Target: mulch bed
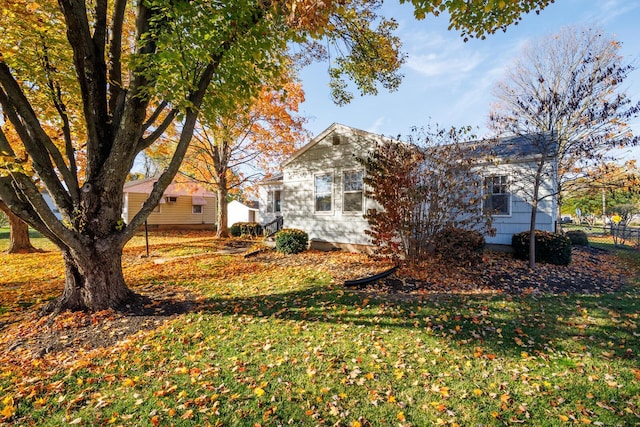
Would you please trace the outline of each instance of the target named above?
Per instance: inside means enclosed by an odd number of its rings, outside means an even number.
[[[532,294],[560,294],[564,293],[597,294],[614,292],[620,289],[628,279],[630,272],[612,255],[606,251],[597,248],[575,246],[572,252],[572,262],[567,266],[538,263],[535,269],[529,269],[527,261],[517,260],[509,253],[487,253],[481,265],[474,267],[452,267],[443,262],[428,264],[417,270],[408,271],[404,269],[388,277],[360,287],[360,289],[391,294],[411,294],[502,293],[515,295]]]

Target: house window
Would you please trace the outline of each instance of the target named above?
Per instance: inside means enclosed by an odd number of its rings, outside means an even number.
[[[195,214],[202,214],[203,212],[203,206],[201,205],[192,205],[192,213]]]
[[[281,190],[269,190],[267,194],[267,213],[281,213]]]
[[[343,174],[343,211],[348,212],[363,212],[363,171],[345,171]]]
[[[326,212],[331,212],[332,208],[332,175],[330,174],[315,175],[314,189],[315,199],[315,212],[321,213]]]
[[[484,202],[484,209],[486,213],[490,213],[497,216],[507,216],[511,214],[510,210],[511,206],[511,194],[509,190],[508,177],[504,175],[496,176],[486,177],[484,186],[487,196]]]

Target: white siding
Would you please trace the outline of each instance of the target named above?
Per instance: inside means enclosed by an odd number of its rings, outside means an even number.
[[[265,224],[275,220],[276,216],[283,216],[285,208],[284,205],[287,196],[285,194],[283,190],[283,186],[281,182],[275,183],[266,183],[259,185],[258,192],[258,200],[259,206],[257,223]],[[268,206],[268,193],[277,190],[281,191],[281,212],[276,213],[272,212],[268,212],[267,208]]]
[[[238,222],[251,222],[255,221],[255,213],[253,216],[252,214],[255,210],[235,200],[232,201],[227,204],[228,222],[228,227],[230,227],[234,224]]]
[[[310,240],[335,243],[360,244],[364,245],[371,244],[371,240],[364,232],[369,226],[363,215],[371,205],[371,200],[364,199],[362,213],[343,213],[343,188],[342,175],[344,171],[363,170],[355,155],[365,155],[373,146],[374,140],[358,135],[344,135],[338,141],[331,133],[284,167],[284,192],[283,210],[285,227],[302,229],[308,233]],[[333,196],[331,212],[315,213],[314,179],[315,174],[332,174]]]
[[[509,179],[509,185],[511,193],[511,214],[507,216],[493,216],[493,226],[496,230],[496,236],[486,236],[486,243],[510,245],[513,234],[529,230],[531,217],[532,205],[533,182],[531,172],[536,163],[523,163],[519,164],[506,164],[494,166],[487,166],[482,168],[483,177],[490,176],[507,175]],[[555,231],[555,197],[548,197],[539,201],[536,222],[536,229],[544,231]],[[552,194],[554,184],[547,179],[541,186],[539,197]]]

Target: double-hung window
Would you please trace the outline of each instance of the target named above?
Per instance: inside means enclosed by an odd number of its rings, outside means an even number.
[[[343,174],[343,212],[363,212],[363,171],[345,171]]]
[[[281,213],[281,190],[269,190],[267,194],[267,213]]]
[[[321,174],[315,175],[314,180],[315,213],[331,213],[333,205],[332,194],[332,187],[333,179],[332,174],[329,173],[325,174]]]
[[[509,183],[508,176],[504,175],[486,177],[484,181],[484,188],[486,193],[486,197],[484,201],[484,211],[495,216],[507,216],[511,215],[511,194],[509,188]]]

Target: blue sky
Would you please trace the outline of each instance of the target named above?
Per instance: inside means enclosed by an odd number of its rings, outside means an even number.
[[[402,69],[405,78],[397,91],[390,93],[382,89],[377,96],[357,97],[348,105],[343,107],[334,106],[329,96],[327,64],[319,63],[306,68],[300,73],[307,99],[301,107],[301,113],[309,118],[308,128],[314,136],[335,122],[388,136],[407,135],[411,127],[437,123],[444,127],[470,125],[480,128],[477,132],[480,137],[488,132],[486,126],[490,105],[493,101],[492,88],[503,76],[508,67],[517,57],[523,45],[545,35],[555,33],[564,26],[599,26],[622,43],[621,53],[626,61],[640,67],[640,0],[557,0],[538,14],[526,14],[517,26],[510,26],[506,33],[497,33],[484,40],[471,40],[465,43],[457,32],[447,30],[448,24],[447,16],[431,17],[419,22],[413,18],[411,5],[399,5],[397,1],[386,1],[381,14],[395,18],[399,24],[398,32],[408,57]],[[633,72],[623,86],[633,101],[640,101],[640,69]],[[631,124],[635,134],[640,134],[640,119],[636,118]],[[625,157],[640,157],[640,150],[635,149],[630,153],[625,153]]]

